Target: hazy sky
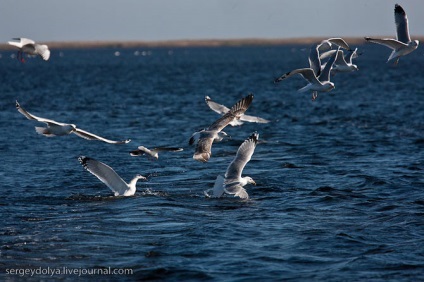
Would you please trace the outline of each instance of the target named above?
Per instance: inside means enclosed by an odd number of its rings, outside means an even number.
[[[418,0],[300,0],[145,0],[0,0],[0,40],[4,42],[14,37],[26,37],[39,41],[69,41],[142,40],[203,39],[253,38],[280,38],[348,36],[395,36],[395,28],[393,11],[395,2],[401,4],[408,14],[411,36],[424,36],[424,0]]]

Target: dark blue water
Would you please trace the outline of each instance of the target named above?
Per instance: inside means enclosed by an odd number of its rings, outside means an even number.
[[[336,90],[322,94],[313,103],[310,94],[295,92],[305,84],[301,77],[293,77],[274,86],[273,79],[292,69],[307,66],[308,46],[156,49],[149,49],[148,56],[134,56],[135,49],[53,50],[51,60],[46,63],[37,58],[22,64],[5,52],[0,60],[0,154],[0,215],[0,267],[2,279],[19,279],[21,275],[10,275],[10,269],[69,268],[130,268],[134,274],[122,276],[98,276],[105,280],[242,281],[264,280],[315,281],[418,281],[424,279],[424,57],[422,48],[401,59],[397,68],[385,63],[390,51],[381,45],[358,46],[364,54],[356,60],[359,72],[335,75]],[[192,160],[194,149],[188,146],[188,140],[193,132],[212,123],[219,116],[206,107],[203,96],[208,95],[218,102],[230,106],[250,92],[254,93],[254,101],[247,113],[273,120],[268,124],[246,124],[224,130],[233,138],[213,145],[211,161],[204,164]],[[244,201],[236,198],[210,199],[204,197],[203,191],[212,187],[216,176],[224,173],[239,145],[254,131],[258,131],[262,140],[244,171],[259,185],[246,187],[252,200]],[[125,145],[114,145],[82,139],[74,135],[49,138],[36,134],[33,127],[40,124],[28,120],[15,110],[16,98],[30,113],[64,122],[71,122],[88,131],[116,140],[131,138],[132,142]],[[112,197],[111,191],[96,178],[82,168],[77,159],[82,154],[107,163],[128,181],[138,172],[149,177],[147,182],[139,182],[135,197]],[[184,152],[159,154],[159,161],[130,157],[128,152],[139,146],[183,146]],[[57,275],[56,278],[74,280],[76,275]],[[49,277],[39,274],[35,279]]]

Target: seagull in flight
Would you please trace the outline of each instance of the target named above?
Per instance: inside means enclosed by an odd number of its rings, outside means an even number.
[[[104,138],[81,129],[77,128],[75,124],[62,123],[52,120],[35,116],[35,115],[31,114],[21,107],[17,100],[16,105],[17,110],[29,120],[35,120],[47,124],[47,127],[35,127],[36,132],[47,137],[60,136],[67,135],[73,133],[82,138],[89,140],[96,140],[105,142],[111,144],[123,144],[128,143],[132,140],[128,139],[123,141],[115,141]]]
[[[196,143],[196,149],[192,159],[202,162],[207,162],[211,156],[211,152],[212,144],[215,140],[218,141],[222,140],[222,138],[228,134],[222,131],[226,126],[236,119],[239,119],[245,112],[253,101],[253,93],[248,95],[239,101],[225,114],[217,120],[211,125],[207,128],[200,131],[194,133],[190,139],[189,144],[192,145]]]
[[[244,188],[245,185],[250,184],[256,185],[255,181],[249,176],[242,177],[242,173],[244,168],[251,158],[258,142],[259,137],[258,133],[254,132],[251,136],[242,143],[238,149],[235,157],[228,167],[226,171],[225,176],[218,175],[212,190],[213,193],[211,197],[221,197],[224,193],[229,194],[240,197],[242,199],[247,199],[249,198],[248,194]],[[204,192],[206,196],[209,196],[208,192],[211,190],[208,190]]]
[[[130,152],[130,155],[133,156],[138,156],[145,155],[151,158],[151,159],[155,159],[157,160],[159,156],[158,153],[167,151],[170,152],[176,152],[183,151],[183,148],[178,148],[162,147],[158,147],[151,149],[151,150],[143,146],[139,146],[137,150],[134,150]]]
[[[139,179],[147,180],[145,179],[147,178],[139,174],[134,177],[128,184],[109,166],[101,162],[91,158],[84,156],[78,157],[78,159],[84,168],[88,171],[95,176],[108,187],[111,189],[115,196],[133,196],[136,191],[136,184]]]
[[[400,57],[407,55],[413,51],[418,48],[419,42],[418,40],[411,41],[408,24],[408,19],[406,13],[403,8],[399,5],[395,3],[394,15],[395,19],[397,39],[377,39],[368,37],[364,37],[366,41],[386,46],[393,50],[387,61],[388,62],[394,59],[394,65],[398,64]]]
[[[239,119],[235,119],[228,124],[232,126],[237,126],[241,125],[245,122],[264,123],[269,123],[270,121],[259,117],[242,114]],[[212,100],[209,96],[205,96],[205,101],[206,103],[209,107],[211,109],[217,113],[223,115],[230,111],[230,109],[225,106],[221,104],[219,104]]]
[[[13,40],[18,40],[16,41],[8,41],[8,45],[9,44],[18,48],[19,48],[18,52],[17,59],[23,63],[25,62],[23,55],[23,53],[26,53],[32,55],[39,55],[42,59],[46,61],[49,60],[50,54],[50,50],[49,50],[47,45],[38,44],[33,41],[33,40],[26,38],[13,38]]]
[[[274,83],[277,83],[296,74],[300,74],[308,83],[307,85],[297,91],[300,92],[312,91],[312,100],[316,99],[318,95],[318,92],[326,92],[330,91],[335,88],[334,83],[330,81],[330,72],[338,56],[338,52],[335,52],[330,58],[321,72],[321,62],[319,56],[319,49],[322,44],[319,44],[315,47],[311,48],[309,59],[310,67],[306,68],[296,69],[292,71],[286,73],[280,77],[274,80]],[[337,51],[341,49],[338,47]]]
[[[345,56],[342,50],[331,50],[320,54],[320,59],[324,59],[329,57],[331,56],[336,52],[338,52],[337,58],[331,70],[332,73],[341,72],[348,72],[357,71],[360,69],[356,66],[358,65],[353,64],[353,58],[357,58],[357,47],[353,50],[348,51],[346,55]],[[324,66],[322,67],[325,67],[325,63]]]

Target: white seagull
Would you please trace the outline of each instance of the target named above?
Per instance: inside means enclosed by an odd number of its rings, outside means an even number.
[[[130,155],[133,156],[139,156],[144,155],[148,156],[153,159],[158,159],[159,155],[157,154],[160,152],[168,151],[169,152],[176,152],[183,151],[183,148],[178,148],[162,147],[158,147],[151,149],[151,150],[143,146],[139,146],[137,150],[134,150],[130,152]]]
[[[13,38],[13,40],[18,40],[18,42],[14,41],[8,41],[8,45],[9,44],[18,48],[19,48],[18,52],[17,59],[24,63],[25,61],[23,57],[23,53],[26,53],[32,55],[37,55],[41,56],[43,60],[47,61],[49,59],[50,55],[50,50],[49,50],[47,45],[38,44],[33,41],[33,40],[25,38]]]
[[[230,164],[227,169],[224,177],[218,175],[213,188],[213,192],[212,197],[221,197],[225,193],[234,195],[239,197],[243,199],[248,199],[249,197],[247,192],[243,187],[248,184],[252,184],[256,185],[255,181],[249,176],[242,177],[242,173],[244,168],[251,158],[254,152],[256,146],[258,142],[259,134],[255,132],[247,139],[241,144],[237,151],[236,156]],[[211,190],[208,190],[204,192],[206,196],[209,196],[208,192]]]
[[[241,115],[243,115],[250,105],[253,99],[253,94],[248,95],[236,103],[229,111],[207,128],[193,134],[189,140],[189,144],[191,145],[197,142],[196,149],[192,159],[202,162],[207,162],[211,156],[211,152],[212,144],[215,140],[220,141],[227,134],[221,131],[223,129],[231,122],[236,119],[239,119]]]
[[[264,123],[269,123],[270,121],[259,117],[242,114],[239,119],[236,119],[230,122],[231,127],[232,126],[237,126],[241,125],[245,122]],[[219,104],[212,100],[209,96],[205,96],[205,101],[206,103],[209,107],[211,109],[217,113],[223,115],[230,111],[230,109],[225,106],[221,104]]]
[[[316,99],[318,95],[317,92],[326,92],[330,91],[335,88],[334,83],[330,81],[330,72],[338,56],[338,52],[336,52],[332,55],[326,64],[323,70],[321,72],[321,64],[319,56],[319,44],[315,48],[311,48],[309,59],[310,67],[308,68],[296,69],[292,71],[286,73],[273,81],[277,83],[296,74],[300,74],[304,79],[308,81],[308,84],[302,88],[297,91],[300,92],[312,91],[312,100]],[[338,47],[337,51],[341,48]]]
[[[145,179],[147,178],[139,174],[134,177],[128,184],[109,166],[101,162],[91,158],[83,156],[78,158],[78,159],[85,169],[95,176],[108,187],[113,191],[115,196],[133,196],[136,191],[136,184],[139,179]]]
[[[34,127],[37,133],[48,137],[59,136],[67,135],[73,133],[82,138],[89,140],[96,140],[101,141],[112,144],[122,144],[130,142],[132,140],[128,139],[123,141],[116,141],[110,140],[88,132],[84,130],[77,128],[75,124],[70,124],[57,122],[53,120],[48,119],[35,116],[31,114],[22,108],[16,100],[16,106],[17,110],[29,120],[35,120],[47,124],[47,127]]]
[[[357,71],[360,69],[356,66],[358,65],[353,64],[353,58],[357,58],[357,48],[354,49],[356,50],[350,50],[345,56],[342,50],[332,50],[325,52],[320,55],[320,59],[324,59],[329,57],[331,56],[336,52],[338,52],[337,58],[333,66],[331,71],[332,73],[339,72],[348,72]],[[324,66],[322,67],[325,67],[325,63]]]
[[[399,5],[395,4],[394,14],[395,18],[396,30],[397,36],[397,40],[393,39],[376,39],[368,37],[364,37],[366,41],[383,45],[393,50],[387,61],[395,60],[394,65],[398,64],[400,57],[404,56],[408,54],[418,48],[419,42],[418,40],[411,41],[408,25],[408,19],[406,14],[403,8]]]

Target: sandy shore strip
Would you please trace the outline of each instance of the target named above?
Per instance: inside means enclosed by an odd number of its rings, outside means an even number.
[[[168,48],[191,47],[211,47],[234,46],[266,46],[289,45],[310,45],[314,43],[317,43],[326,38],[322,37],[310,37],[307,38],[268,39],[257,38],[245,39],[207,39],[185,40],[146,41],[65,41],[61,42],[55,41],[41,41],[37,43],[47,44],[50,49],[69,49],[92,48],[155,48],[159,47]],[[343,37],[350,45],[358,45],[366,43],[363,37]],[[5,43],[0,44],[0,50],[14,50],[13,46],[8,45],[6,41]],[[424,40],[424,37],[415,37],[413,39]]]

